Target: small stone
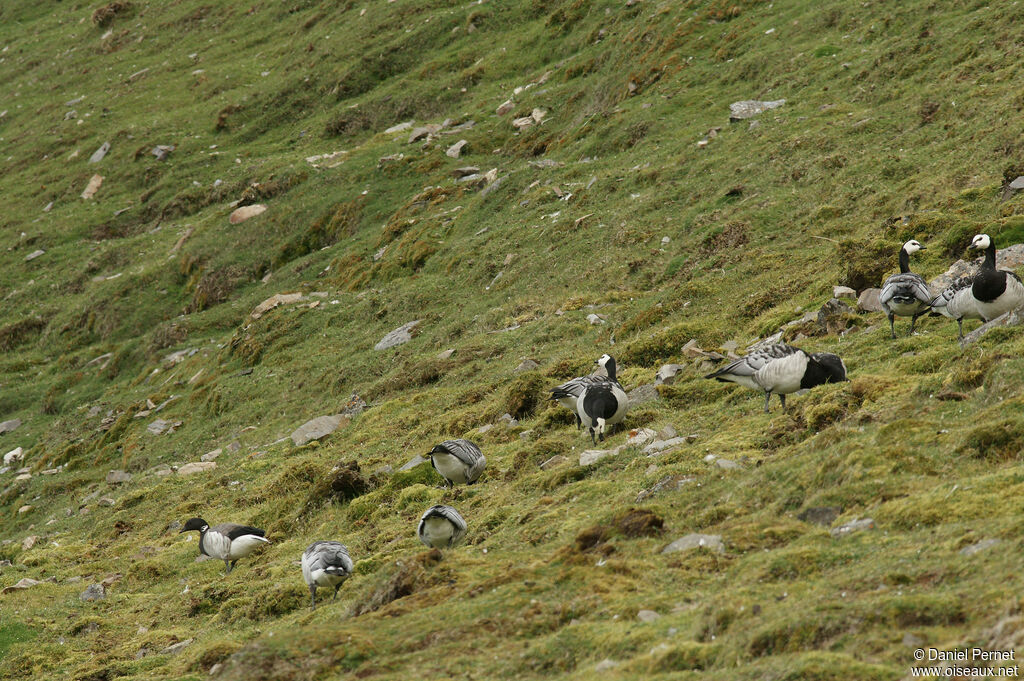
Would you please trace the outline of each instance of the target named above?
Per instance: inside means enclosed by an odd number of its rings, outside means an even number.
[[[405,121],[407,122],[400,123],[390,127],[385,130],[385,134],[392,134],[396,133],[403,132],[412,128],[414,121]]]
[[[122,470],[110,470],[105,479],[108,484],[121,484],[130,481],[133,475]]]
[[[412,469],[419,465],[428,461],[428,459],[420,455],[416,455],[410,460],[405,464],[398,469],[400,473],[401,472],[407,471]]]
[[[843,302],[836,298],[832,298],[819,309],[817,316],[817,322],[821,329],[830,334],[837,334],[849,328],[849,318],[854,314],[854,310]]]
[[[4,594],[19,590],[27,589],[31,587],[43,583],[40,581],[29,578],[23,578],[13,585],[4,588],[0,593],[4,593]]]
[[[409,342],[413,337],[412,333],[416,326],[420,324],[421,320],[414,320],[403,325],[385,335],[374,347],[374,350],[380,351]]]
[[[659,619],[661,615],[655,611],[651,610],[644,609],[637,612],[637,617],[641,622],[648,623],[652,623]]]
[[[882,289],[876,288],[869,288],[862,291],[858,297],[857,306],[861,311],[870,312],[884,312],[879,297]]]
[[[676,364],[666,364],[661,367],[656,374],[655,385],[665,384],[666,385],[672,385],[677,379],[678,374],[682,371],[684,365]]]
[[[265,300],[255,307],[250,314],[252,318],[257,319],[267,312],[281,305],[294,303],[304,301],[304,296],[300,293],[289,293],[287,294],[277,294]]]
[[[22,544],[22,550],[26,551],[30,549],[35,545],[38,540],[38,536],[31,535],[24,538]]]
[[[88,163],[97,163],[103,160],[103,159],[110,149],[111,145],[109,141],[103,143],[93,154],[89,159]]]
[[[169,646],[160,651],[160,654],[175,655],[179,653],[187,647],[192,644],[194,639],[190,638]]]
[[[218,662],[211,666],[209,670],[209,675],[214,676],[220,673],[223,668],[223,664]]]
[[[173,145],[157,145],[151,150],[151,154],[156,157],[157,160],[162,161],[166,159],[175,148]]]
[[[476,166],[467,166],[454,169],[451,173],[454,178],[458,179],[475,175],[479,173],[480,168]]]
[[[772,101],[744,100],[735,102],[730,105],[730,121],[737,121],[754,117],[766,111],[783,106],[787,100],[784,99]]]
[[[671,425],[665,425],[657,434],[658,438],[664,440],[670,440],[678,436],[678,434],[675,428]]]
[[[101,584],[92,584],[85,589],[80,595],[80,600],[88,602],[91,601],[103,600],[106,596],[106,592],[105,587]]]
[[[176,473],[180,476],[185,476],[208,471],[215,469],[217,465],[215,461],[207,461],[205,462],[196,462],[188,463],[180,467]]]
[[[449,147],[445,152],[448,157],[455,158],[459,158],[468,143],[464,138]]]
[[[515,104],[512,99],[508,99],[496,108],[496,115],[502,116],[510,112],[515,108]]]
[[[241,450],[241,444],[237,440],[233,440],[228,446],[228,450],[232,452],[236,452]]]
[[[833,538],[840,538],[856,532],[872,529],[875,527],[873,519],[869,518],[858,519],[838,527],[831,529],[830,533]]]
[[[559,466],[567,462],[568,458],[563,455],[555,455],[539,465],[542,470],[549,470]]]
[[[669,244],[671,240],[669,236],[663,236],[661,240],[661,244],[664,246]]]
[[[221,455],[223,451],[222,448],[217,448],[201,456],[201,461],[206,462],[214,460]]]
[[[5,465],[10,465],[17,461],[22,461],[24,458],[24,451],[22,447],[18,447],[4,454],[3,461]]]
[[[592,325],[599,325],[605,323],[605,319],[601,316],[595,313],[587,314],[586,320]]]
[[[690,441],[687,437],[676,437],[666,440],[656,440],[650,443],[643,448],[643,452],[649,456],[669,450],[682,445]]]
[[[1001,539],[986,539],[974,544],[962,548],[959,553],[965,556],[970,556],[997,545],[1001,543]]]
[[[798,514],[797,518],[802,521],[827,527],[831,525],[842,512],[841,507],[809,507]]]
[[[626,444],[633,446],[640,446],[654,439],[658,435],[654,430],[647,428],[642,428],[636,430],[630,431]]]
[[[513,370],[516,374],[535,370],[540,366],[537,362],[531,359],[525,359]]]
[[[342,425],[349,421],[349,417],[340,414],[336,415],[328,415],[322,416],[309,420],[293,432],[290,436],[295,446],[302,446],[313,440],[318,440],[332,433]]]
[[[104,178],[98,174],[94,174],[90,179],[86,187],[81,194],[81,198],[85,200],[92,199],[102,184]]]
[[[101,497],[97,503],[100,506],[110,507],[115,506],[116,502],[113,498],[107,497]]]
[[[494,428],[494,424],[486,424],[481,426],[477,429],[478,434],[486,434]]]
[[[1019,190],[1024,189],[1024,176],[1019,176],[1007,185],[1012,189]]]
[[[25,481],[31,479],[32,476],[31,473],[23,473],[16,476],[15,481]]]
[[[715,465],[722,469],[731,470],[742,470],[743,466],[733,461],[723,458],[719,458],[714,461]]]
[[[45,251],[41,249],[35,251],[25,256],[24,260],[27,262],[31,261],[45,254]]]
[[[635,407],[642,404],[659,400],[660,396],[654,384],[644,384],[631,391],[627,395],[630,407]]]
[[[162,419],[158,419],[147,425],[147,431],[155,435],[161,435],[167,433],[173,433],[176,429],[182,425],[182,421],[170,421]]]
[[[609,671],[617,667],[619,663],[609,658],[607,658],[596,664],[594,668],[596,672],[602,672]]]
[[[4,422],[0,422],[0,434],[12,432],[18,428],[23,422],[19,419],[12,419]]]
[[[530,126],[534,125],[535,121],[532,117],[520,117],[522,118],[517,118],[512,121],[512,125],[518,129],[523,129]]]
[[[521,441],[529,441],[535,438],[535,431],[531,429],[523,431],[519,433],[519,437]]]
[[[698,548],[704,548],[717,553],[724,553],[724,546],[720,535],[709,535],[695,533],[684,536],[672,542],[661,551],[662,554],[690,550]]]
[[[263,204],[250,204],[252,205],[243,206],[236,209],[229,215],[229,224],[238,224],[261,214],[267,210],[267,206]]]
[[[430,124],[419,127],[413,129],[408,139],[408,143],[412,143],[436,133],[440,131],[442,126],[437,124]]]
[[[438,353],[437,358],[444,360],[450,359],[455,353],[455,349],[448,349]]]
[[[837,285],[833,287],[832,297],[838,299],[857,299],[857,294],[855,290],[849,287]]]
[[[580,454],[579,461],[579,466],[588,466],[608,457],[618,455],[625,446],[620,446],[609,450],[585,450]]]

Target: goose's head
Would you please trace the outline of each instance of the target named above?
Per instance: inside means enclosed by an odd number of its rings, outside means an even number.
[[[986,250],[991,246],[992,242],[990,236],[986,234],[979,234],[974,236],[971,243],[968,247],[969,249],[980,250]]]
[[[209,528],[206,521],[199,517],[193,517],[187,521],[180,531],[179,533],[190,531],[204,531]]]
[[[608,362],[611,361],[614,365],[614,361],[611,356],[607,354],[603,354],[601,357],[595,360],[595,364],[607,369]]]
[[[849,381],[845,365],[838,355],[831,353],[814,353],[811,357],[815,361],[825,370],[826,376],[826,382],[832,382],[832,383]]]
[[[918,251],[927,248],[918,241],[916,240],[911,240],[906,242],[903,246],[903,250],[907,253],[912,254]]]

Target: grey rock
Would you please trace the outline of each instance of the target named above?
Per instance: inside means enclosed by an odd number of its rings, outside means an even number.
[[[857,306],[859,310],[867,312],[883,312],[879,297],[882,289],[876,288],[869,288],[862,291],[858,297]]]
[[[617,667],[619,663],[609,658],[606,658],[600,662],[595,665],[594,670],[597,672],[602,672],[609,671]]]
[[[670,424],[663,427],[657,434],[658,438],[664,440],[669,440],[673,438],[677,437],[678,434],[675,428]]]
[[[132,475],[122,470],[110,470],[105,479],[108,484],[119,484],[127,482],[132,479]]]
[[[98,501],[98,505],[101,506],[111,507],[115,505],[116,501],[112,498],[108,497],[101,497]]]
[[[24,260],[27,262],[31,261],[45,254],[45,250],[39,249],[25,256]]]
[[[223,450],[222,448],[217,448],[201,456],[201,461],[205,462],[212,461],[219,457],[222,454]]]
[[[496,108],[496,115],[502,116],[510,112],[515,108],[515,104],[512,99],[508,99]]]
[[[158,160],[161,161],[165,160],[175,150],[175,146],[171,145],[157,145],[151,150],[151,154]]]
[[[313,440],[318,440],[332,433],[340,427],[343,423],[348,421],[348,417],[341,414],[322,416],[309,420],[293,432],[290,436],[295,446],[302,446]]]
[[[674,383],[677,379],[677,376],[684,367],[679,364],[666,364],[661,367],[656,374],[655,385],[663,384],[670,385]]]
[[[442,126],[438,124],[430,124],[419,127],[413,129],[408,139],[408,143],[412,143],[435,134],[441,130]]]
[[[182,425],[182,421],[170,421],[162,419],[158,419],[147,425],[147,431],[155,435],[160,435],[173,432]]]
[[[819,309],[816,317],[818,325],[827,333],[832,334],[837,334],[845,330],[849,327],[849,321],[848,316],[855,314],[854,310],[847,304],[836,298],[832,298]]]
[[[19,419],[12,419],[6,421],[0,422],[0,434],[16,431],[15,430],[22,425],[22,421]]]
[[[1024,305],[1008,312],[986,323],[974,330],[964,336],[961,345],[965,347],[977,341],[984,335],[994,328],[1019,326],[1024,323]]]
[[[661,551],[662,554],[684,551],[700,548],[704,548],[717,553],[724,553],[724,546],[720,535],[710,535],[695,533],[684,536],[672,542]]]
[[[602,316],[595,313],[587,314],[586,320],[592,325],[600,325],[605,323],[605,320]]]
[[[568,461],[568,458],[562,455],[556,455],[540,464],[540,468],[543,470],[549,470],[564,464]]]
[[[455,158],[459,158],[468,143],[464,138],[449,147],[445,152],[448,157]]]
[[[136,660],[140,660],[151,653],[151,651],[147,646],[143,646],[136,652],[135,657]]]
[[[192,644],[194,639],[190,638],[183,641],[171,645],[160,651],[160,654],[175,655],[179,653],[187,647]]]
[[[540,365],[535,361],[531,359],[524,359],[514,370],[515,374],[531,371],[538,369]]]
[[[627,393],[630,407],[634,407],[642,404],[659,400],[660,396],[654,384],[644,384]]]
[[[768,110],[774,109],[783,106],[787,100],[784,99],[770,101],[744,100],[735,102],[730,105],[730,121],[737,121],[752,118]]]
[[[631,431],[631,433],[627,440],[626,444],[632,446],[640,446],[645,444],[656,438],[658,435],[653,429],[647,428],[642,428],[635,431]]]
[[[579,466],[589,466],[611,456],[618,455],[624,446],[620,446],[609,450],[585,450],[580,454],[579,461]]]
[[[519,433],[519,437],[521,441],[529,441],[535,439],[535,431],[531,429],[523,431]]]
[[[856,532],[869,530],[875,527],[873,519],[869,518],[855,520],[830,530],[830,534],[835,538],[840,538]]]
[[[677,437],[666,440],[657,440],[646,445],[643,449],[643,453],[650,455],[661,453],[692,441],[691,436]]]
[[[637,619],[645,623],[652,623],[659,619],[661,615],[655,611],[646,609],[641,609],[637,614]]]
[[[437,358],[444,360],[450,359],[455,353],[455,349],[448,349],[438,353]]]
[[[217,467],[217,463],[213,461],[206,462],[194,462],[188,463],[182,466],[176,471],[179,476],[186,476],[215,469]]]
[[[496,178],[496,176],[493,180],[489,180],[490,183],[485,186],[480,192],[480,197],[485,197],[487,196],[501,186],[505,179],[505,177]],[[483,177],[487,180],[487,174]]]
[[[103,160],[104,156],[109,152],[111,145],[109,141],[102,144],[92,155],[89,159],[88,163],[97,163]]]
[[[987,539],[962,548],[959,553],[965,556],[970,556],[997,545],[1001,543],[1001,539]]]
[[[1007,185],[1012,189],[1019,190],[1024,189],[1024,176],[1019,176]]]
[[[409,342],[412,338],[412,332],[421,322],[421,320],[414,320],[403,325],[385,335],[373,348],[378,351],[387,349]]]
[[[855,290],[846,286],[835,285],[832,294],[835,299],[857,299],[857,294]]]
[[[350,397],[344,408],[340,411],[341,415],[351,417],[362,413],[366,409],[367,405],[365,401],[358,394],[353,393]]]
[[[458,179],[475,175],[479,175],[480,168],[476,166],[467,166],[454,169],[450,172],[454,178]]]
[[[801,521],[828,527],[838,518],[842,511],[841,507],[809,507],[800,512],[796,517]]]
[[[478,434],[486,434],[494,428],[494,424],[486,424],[481,426],[477,429]]]
[[[80,595],[80,600],[87,602],[101,600],[105,599],[106,595],[105,587],[101,584],[92,584],[85,589]]]
[[[714,463],[718,467],[722,469],[731,470],[743,470],[743,466],[735,462],[728,459],[722,458],[717,458]]]
[[[405,464],[399,468],[399,472],[407,471],[419,465],[428,461],[429,460],[420,455],[416,455],[410,460]]]
[[[390,127],[385,130],[385,134],[392,134],[405,131],[411,129],[415,121],[405,121],[407,122],[400,123]]]
[[[670,475],[663,478],[649,488],[641,491],[637,496],[636,503],[640,503],[664,491],[674,491],[680,489],[686,484],[695,481],[696,477],[690,476]]]

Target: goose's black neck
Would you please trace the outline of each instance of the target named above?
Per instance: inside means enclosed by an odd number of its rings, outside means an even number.
[[[991,239],[989,245],[985,252],[985,257],[982,265],[982,269],[986,269],[994,272],[996,268],[996,249],[994,243]]]
[[[616,366],[614,358],[609,358],[605,365],[606,370],[608,375],[608,379],[612,382],[616,382]]]
[[[899,260],[900,273],[906,273],[910,272],[909,265],[909,253],[907,252],[905,247],[900,249]]]

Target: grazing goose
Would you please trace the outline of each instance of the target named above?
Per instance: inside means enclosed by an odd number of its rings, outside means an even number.
[[[248,556],[256,547],[271,542],[265,538],[263,529],[231,523],[225,523],[210,527],[206,521],[195,516],[187,521],[179,533],[196,530],[200,532],[199,547],[201,554],[225,561],[227,575],[239,559]]]
[[[341,543],[334,541],[316,541],[303,552],[301,562],[303,577],[309,588],[311,596],[311,610],[315,610],[315,594],[317,587],[334,587],[334,596],[335,600],[339,588],[352,574],[353,564],[346,547]]]
[[[435,505],[426,511],[422,516],[418,525],[417,534],[421,542],[429,547],[440,549],[456,547],[464,538],[467,530],[467,524],[457,510],[450,506],[442,505]]]
[[[964,319],[983,319],[972,293],[972,288],[974,276],[963,276],[953,282],[931,301],[932,309],[958,322],[958,338],[963,339],[962,323]]]
[[[833,353],[809,353],[785,344],[773,344],[757,350],[706,376],[725,382],[732,382],[765,392],[765,410],[767,414],[771,395],[777,394],[785,411],[785,395],[826,383],[846,381],[846,369],[841,359]]]
[[[929,310],[934,297],[923,277],[910,271],[909,266],[909,255],[925,248],[917,240],[910,240],[903,245],[899,254],[900,273],[890,276],[885,280],[879,296],[879,301],[889,320],[891,331],[891,337],[895,339],[894,320],[895,316],[912,316],[912,321],[909,334],[913,334],[917,318]]]
[[[991,320],[1015,308],[1024,303],[1024,285],[1019,277],[1012,271],[996,269],[996,249],[993,240],[986,234],[977,234],[968,248],[985,251],[985,256],[980,270],[973,278],[971,292],[981,316],[985,321]]]
[[[472,484],[478,480],[486,465],[486,459],[477,445],[466,439],[446,440],[436,446],[427,454],[434,468],[452,487],[456,484]]]
[[[577,399],[576,412],[583,426],[588,428],[592,441],[596,445],[598,437],[603,442],[606,427],[620,423],[624,419],[629,407],[628,397],[616,378],[616,362],[610,355],[604,354],[595,363],[604,368],[608,374],[607,378],[585,388]]]
[[[588,388],[607,380],[604,376],[587,375],[575,378],[552,389],[550,399],[571,410],[575,417],[578,431],[583,426],[577,411],[577,404],[579,396]]]

